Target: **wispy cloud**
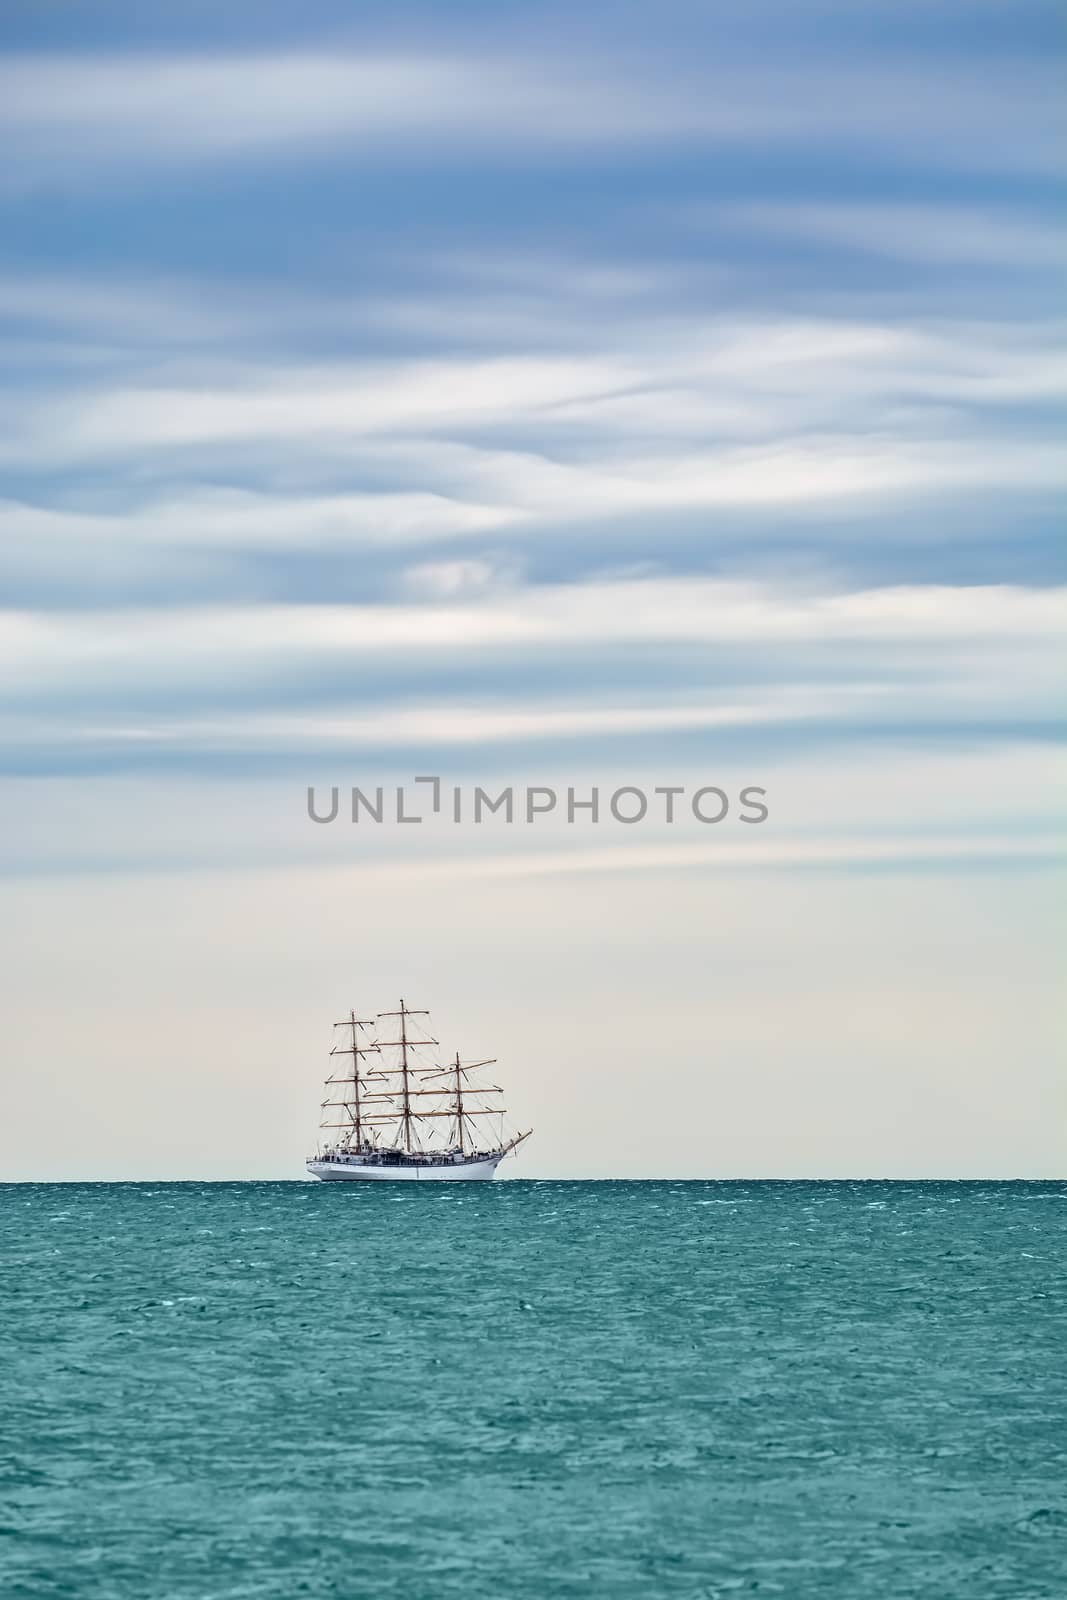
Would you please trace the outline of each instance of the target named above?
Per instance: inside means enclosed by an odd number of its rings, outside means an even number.
[[[375,606],[275,606],[57,615],[0,614],[0,716],[13,770],[83,765],[95,752],[108,762],[198,764],[250,755],[283,769],[301,752],[479,750],[577,744],[585,750],[624,738],[636,753],[642,740],[763,728],[818,727],[824,740],[935,726],[983,733],[1020,724],[1058,727],[1060,642],[1067,619],[1067,591],[1008,588],[903,588],[835,593],[748,584],[636,579],[545,588],[490,589],[478,599]],[[668,700],[648,682],[648,652],[672,651]],[[463,663],[467,690],[448,688],[450,666]],[[564,695],[555,684],[561,667],[572,684]]]
[[[86,384],[74,370],[64,382],[2,397],[7,432],[0,452],[7,460],[43,466],[177,456],[187,474],[198,460],[217,475],[228,454],[258,450],[264,466],[283,442],[288,462],[319,454],[337,472],[387,467],[437,494],[498,508],[501,522],[520,515],[592,517],[675,507],[795,503],[972,484],[1060,483],[1059,450],[1032,428],[1022,438],[1003,429],[1005,412],[1057,402],[1067,393],[1067,343],[1058,324],[938,323],[912,325],[821,319],[689,318],[684,328],[670,317],[631,324],[616,342],[599,349],[386,357],[308,366],[276,358],[218,360],[195,380],[169,373]]]
[[[966,265],[1008,267],[1022,273],[1036,269],[1062,269],[1067,258],[1067,229],[1040,216],[1027,215],[1012,205],[982,208],[952,204],[905,204],[884,200],[873,203],[839,201],[832,203],[765,201],[724,208],[715,215],[716,222],[729,221],[785,241],[813,242],[863,254],[948,266]]]
[[[439,155],[458,148],[484,162],[505,147],[550,149],[691,140],[746,146],[849,138],[875,148],[924,148],[926,157],[968,166],[1057,166],[1054,77],[1036,64],[1000,66],[1001,136],[977,152],[972,141],[988,115],[988,89],[982,75],[956,71],[949,80],[914,62],[884,63],[878,70],[858,55],[846,78],[814,59],[793,70],[729,53],[695,67],[682,56],[664,62],[612,60],[600,44],[577,59],[546,51],[540,59],[504,54],[358,54],[341,48],[254,55],[44,55],[11,57],[0,72],[0,127],[25,162],[53,167],[99,161],[129,167],[174,160],[199,162],[360,147],[377,156],[406,145]]]
[[[174,661],[218,660],[222,651],[235,659],[319,650],[361,655],[390,649],[432,651],[456,645],[553,644],[561,640],[607,642],[736,640],[756,644],[801,641],[1050,638],[1064,625],[1066,590],[1006,586],[930,587],[903,586],[835,593],[683,578],[529,587],[493,594],[477,604],[224,607],[41,616],[30,613],[0,612],[0,650],[8,665],[19,655],[31,669],[49,670],[50,665],[84,667],[154,653]]]

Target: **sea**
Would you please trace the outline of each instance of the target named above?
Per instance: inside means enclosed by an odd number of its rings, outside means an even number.
[[[1063,1600],[1067,1593],[1066,1184],[981,1182],[511,1182],[475,1184],[152,1183],[9,1185],[0,1188],[3,1270],[0,1322],[0,1594],[7,1600],[293,1600],[307,1596],[432,1600],[785,1596],[787,1600]]]

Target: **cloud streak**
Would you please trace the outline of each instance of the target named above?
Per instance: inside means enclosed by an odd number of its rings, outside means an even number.
[[[743,227],[794,243],[808,241],[857,253],[935,265],[1008,267],[1015,271],[1062,270],[1067,254],[1067,229],[1036,216],[1027,216],[1011,205],[1000,210],[956,205],[906,204],[881,201],[874,203],[839,202],[831,203],[768,201],[737,205],[726,212],[727,219]]]
[[[114,613],[0,614],[0,718],[11,771],[83,766],[96,755],[105,765],[210,764],[254,757],[259,767],[287,769],[298,754],[463,751],[630,744],[699,735],[810,728],[824,741],[870,740],[928,726],[981,736],[1044,724],[1049,737],[1059,736],[1059,646],[1067,616],[1067,590],[924,587],[835,593],[753,584],[646,579],[548,587],[489,588],[477,599],[369,606],[259,606]],[[658,697],[647,676],[656,651],[670,654],[669,698]],[[469,688],[448,688],[449,669],[462,662]],[[573,682],[566,694],[551,686],[561,667]]]
[[[845,136],[874,148],[915,149],[955,164],[1058,168],[1054,78],[1038,63],[1000,65],[1002,115],[998,141],[975,152],[972,138],[987,117],[988,86],[980,74],[958,70],[948,80],[915,61],[873,68],[858,56],[847,78],[811,60],[789,71],[733,53],[695,68],[681,55],[667,61],[611,59],[600,46],[577,61],[549,50],[536,57],[472,52],[422,55],[326,49],[267,54],[141,54],[10,57],[0,70],[0,128],[27,162],[57,170],[65,163],[140,167],[175,161],[201,163],[359,149],[374,155],[411,148],[491,162],[503,149],[570,150],[685,140],[748,147],[807,139],[818,144]]]

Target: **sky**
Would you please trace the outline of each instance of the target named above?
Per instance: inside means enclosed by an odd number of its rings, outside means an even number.
[[[13,4],[0,30],[0,874],[0,968],[5,973],[1,1178],[301,1177],[336,1017],[409,1003],[431,1007],[444,1049],[498,1057],[516,1125],[536,1130],[509,1176],[1062,1176],[1064,1162],[1061,885],[1065,317],[1061,21],[1040,1],[610,5],[335,4]],[[562,798],[543,817],[470,821],[473,789],[550,787]],[[422,823],[348,821],[351,786],[405,790]],[[641,822],[616,821],[607,800],[621,786],[653,797]],[[691,794],[719,787],[731,805],[720,823],[693,816]],[[307,788],[342,801],[329,826],[308,818]],[[742,820],[742,788],[765,790],[766,821]],[[440,775],[445,802],[434,816],[415,776]],[[654,790],[684,790],[672,823]],[[598,789],[600,816],[565,809]]]

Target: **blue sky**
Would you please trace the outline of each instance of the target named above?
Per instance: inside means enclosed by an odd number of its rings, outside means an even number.
[[[94,896],[180,872],[205,874],[209,904],[234,869],[252,896],[273,872],[404,874],[410,852],[462,873],[483,854],[525,883],[529,860],[633,885],[647,926],[672,922],[671,864],[715,872],[708,838],[576,836],[400,839],[313,835],[301,813],[305,784],[386,781],[429,767],[465,780],[762,782],[773,795],[771,856],[739,856],[772,923],[785,872],[848,874],[857,901],[839,931],[873,922],[888,863],[914,878],[916,897],[945,896],[946,940],[1007,891],[1023,896],[1008,948],[1021,970],[1048,949],[1047,914],[1025,901],[1060,846],[1055,780],[1062,723],[1064,395],[1062,37],[1051,5],[756,3],[744,6],[366,6],[8,7],[0,66],[0,337],[0,656],[1,870],[63,894],[72,952],[100,922]],[[9,932],[28,992],[46,1000],[57,951],[25,952],[16,917]],[[650,993],[670,997],[670,959],[650,963]],[[305,987],[286,1002],[293,1017],[320,1003]],[[1005,1026],[1013,990],[998,958]],[[398,946],[383,963],[383,983],[406,959]],[[557,914],[539,910],[547,947]],[[99,1016],[100,1055],[115,1042]]]

